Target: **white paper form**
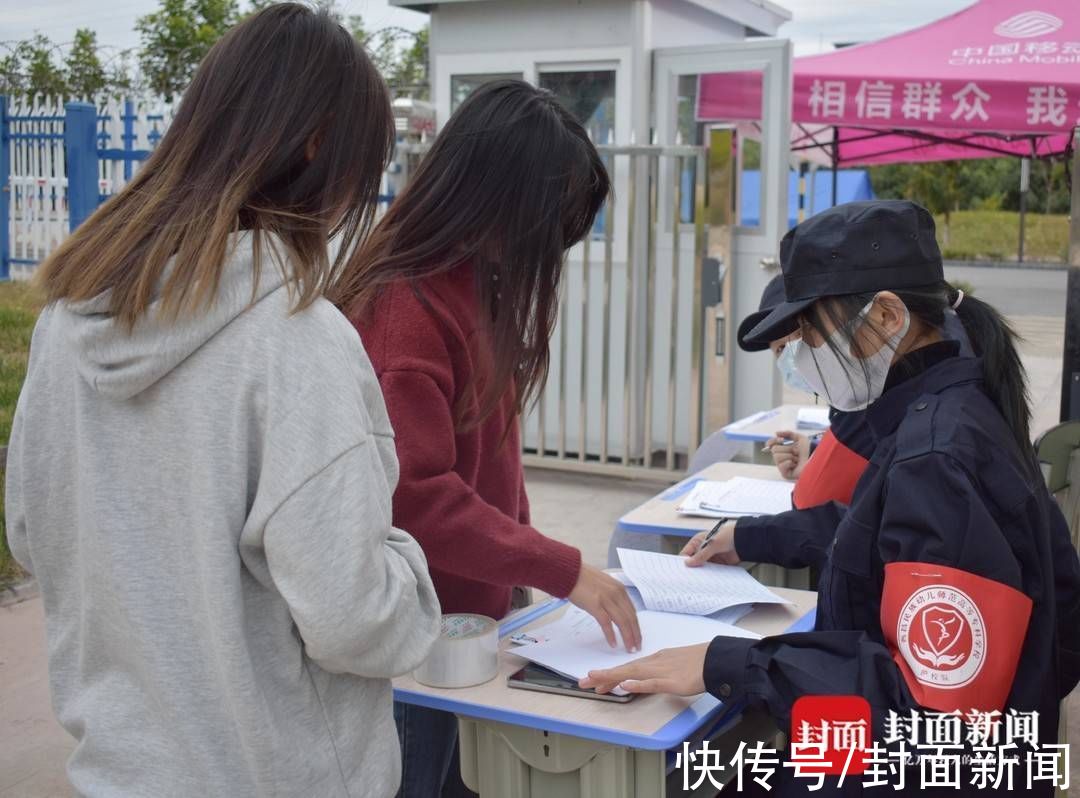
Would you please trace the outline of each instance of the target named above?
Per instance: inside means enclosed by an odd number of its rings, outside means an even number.
[[[616,667],[667,648],[691,645],[707,642],[718,636],[760,639],[760,635],[708,618],[657,612],[646,610],[637,614],[642,635],[642,646],[639,652],[630,653],[620,644],[616,649],[609,646],[599,626],[593,618],[579,608],[571,607],[562,618],[538,630],[544,638],[543,642],[523,645],[514,649],[513,653],[573,679],[582,679],[592,670]]]
[[[693,568],[686,567],[684,557],[620,548],[618,552],[623,571],[640,592],[647,609],[670,613],[683,613],[695,615],[709,615],[725,608],[748,603],[789,603],[769,590],[741,567],[709,563]]]
[[[826,407],[802,407],[797,412],[797,428],[809,430],[824,430],[830,427],[829,409]]]
[[[786,481],[757,479],[737,476],[725,481],[702,480],[696,484],[676,508],[682,514],[718,518],[735,518],[747,516],[772,515],[793,509],[791,497],[794,486],[793,482]]]
[[[728,624],[734,625],[754,609],[752,604],[742,604],[724,608],[714,613],[710,613],[706,617]],[[640,612],[647,609],[641,593],[633,584],[624,572],[619,571],[612,574],[615,578],[620,580],[627,588],[628,595],[636,610]]]

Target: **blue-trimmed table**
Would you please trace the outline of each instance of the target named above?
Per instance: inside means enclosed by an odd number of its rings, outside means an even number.
[[[800,430],[797,426],[797,413],[802,408],[821,409],[824,405],[798,404],[784,404],[770,410],[762,411],[735,421],[721,428],[728,439],[755,442],[764,442],[781,430],[794,431],[809,435],[817,433],[822,430]]]
[[[507,688],[506,677],[524,665],[504,637],[514,630],[538,627],[555,619],[565,602],[550,601],[535,605],[501,626],[500,670],[494,680],[471,688],[444,689],[422,686],[410,676],[394,679],[394,696],[400,701],[456,713],[460,719],[462,778],[484,798],[572,798],[585,795],[602,798],[626,795],[664,796],[674,753],[684,741],[721,736],[730,741],[768,739],[777,731],[761,716],[747,717],[708,694],[692,698],[659,695],[641,696],[626,705]],[[739,625],[766,635],[811,628],[816,593],[778,588],[793,604],[757,607]]]
[[[716,523],[715,519],[681,515],[675,510],[681,498],[700,480],[723,481],[738,476],[761,479],[782,480],[776,466],[729,462],[714,464],[668,488],[624,515],[617,521],[617,529],[626,532],[657,535],[662,539],[661,550],[676,554],[685,544],[686,539],[701,531],[708,530]],[[747,566],[763,584],[802,588],[809,586],[808,574],[804,571],[791,571],[772,564],[754,563]]]
[[[668,488],[624,515],[617,521],[617,529],[628,532],[651,534],[675,538],[671,545],[681,548],[686,539],[701,531],[710,529],[716,521],[710,518],[681,515],[675,510],[681,499],[701,480],[724,481],[737,476],[771,480],[783,480],[775,466],[732,462],[721,462],[714,464]]]

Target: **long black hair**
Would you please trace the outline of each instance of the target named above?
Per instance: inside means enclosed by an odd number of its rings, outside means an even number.
[[[257,265],[264,233],[275,234],[290,257],[286,277],[294,291],[296,310],[319,298],[345,257],[329,261],[327,237],[338,235],[343,253],[370,228],[381,176],[393,147],[394,127],[389,95],[380,74],[354,38],[327,12],[295,3],[276,3],[232,28],[204,57],[163,139],[134,179],[76,230],[39,269],[47,301],[80,301],[110,291],[110,314],[131,328],[158,295],[167,316],[204,310],[215,299],[232,232],[252,229]],[[174,264],[159,293],[159,283],[169,261]]]
[[[548,92],[517,80],[501,80],[479,87],[452,115],[406,187],[347,266],[329,297],[353,319],[370,313],[381,290],[399,280],[415,281],[468,264],[472,265],[483,324],[487,327],[491,356],[491,373],[477,376],[477,406],[466,422],[477,423],[492,412],[509,389],[514,391],[519,413],[545,382],[549,362],[548,345],[557,315],[559,284],[566,251],[590,233],[596,215],[611,190],[604,164],[580,123]]]
[[[981,359],[983,381],[987,392],[1007,423],[1027,465],[1032,447],[1030,432],[1031,417],[1026,373],[1017,350],[1019,337],[1006,319],[992,306],[970,295],[963,295],[946,281],[925,286],[892,291],[904,304],[912,316],[927,327],[944,332],[947,312],[954,306],[975,354]],[[845,339],[852,340],[853,323],[861,309],[874,299],[875,292],[833,297],[813,304],[801,318],[801,322],[808,325],[827,341],[833,352],[846,363],[866,371],[866,362],[842,347],[836,347],[828,336],[829,329],[845,329]],[[870,335],[883,345],[889,337],[867,318],[864,322]]]

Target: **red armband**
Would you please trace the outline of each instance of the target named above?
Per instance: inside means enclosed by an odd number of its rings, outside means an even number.
[[[804,509],[836,501],[845,505],[850,505],[855,486],[868,465],[869,461],[838,440],[830,430],[825,433],[816,449],[804,467],[795,485],[792,495],[793,504],[798,509]]]
[[[1010,586],[954,568],[918,562],[898,562],[886,564],[880,619],[885,640],[914,698],[922,706],[941,711],[1002,710],[1012,685],[1032,609],[1032,599]]]

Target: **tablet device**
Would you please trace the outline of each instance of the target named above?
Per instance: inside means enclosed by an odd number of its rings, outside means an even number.
[[[619,695],[608,693],[603,694],[579,687],[576,681],[541,666],[531,663],[506,678],[508,687],[521,689],[622,703],[629,702],[634,696],[633,694]]]

